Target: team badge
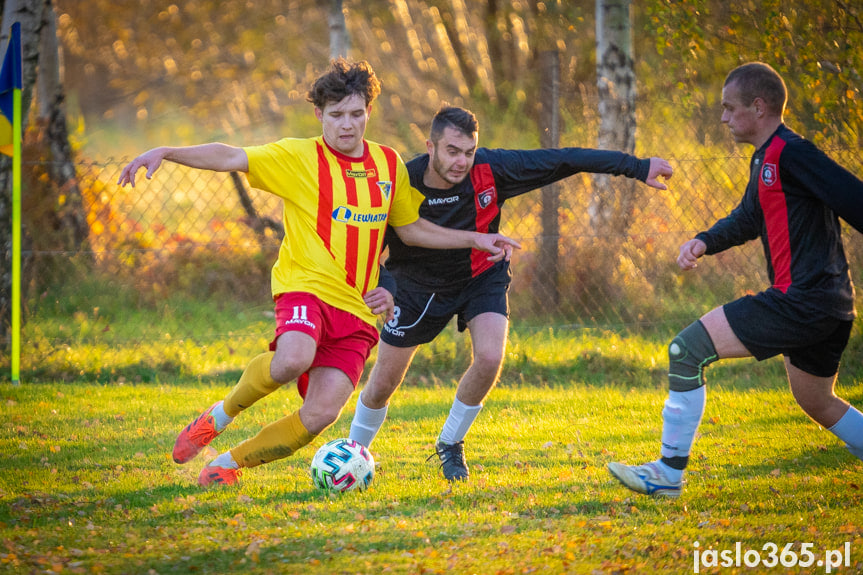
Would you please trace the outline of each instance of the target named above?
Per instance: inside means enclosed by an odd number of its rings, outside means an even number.
[[[761,180],[765,186],[772,186],[776,182],[777,178],[777,168],[775,164],[769,163],[765,163],[761,170]]]
[[[477,194],[477,202],[478,206],[482,209],[486,208],[490,205],[495,202],[496,198],[496,189],[493,187]]]
[[[389,199],[391,191],[392,185],[392,181],[378,181],[377,184],[380,190],[385,197]]]

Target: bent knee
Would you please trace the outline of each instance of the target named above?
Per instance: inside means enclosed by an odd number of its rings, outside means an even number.
[[[365,385],[361,392],[361,399],[367,407],[376,409],[382,407],[387,404],[389,400],[401,382],[399,381],[392,382],[381,379],[375,380],[370,379]]]
[[[711,363],[719,359],[709,335],[701,322],[697,320],[678,334],[668,346],[669,368],[669,386],[672,391],[690,391],[702,386],[706,383],[704,376],[704,369]]]
[[[302,420],[308,431],[313,434],[319,434],[337,421],[341,414],[342,409],[331,406],[321,406],[314,408],[308,408],[305,406],[301,409],[302,413]]]
[[[503,354],[496,351],[486,352],[475,353],[473,360],[473,368],[485,372],[495,374],[499,371],[503,361]]]
[[[305,358],[289,356],[290,357],[274,358],[270,367],[271,376],[274,381],[284,384],[289,382],[295,379],[307,371],[311,367],[311,362]]]
[[[821,425],[829,426],[835,423],[835,413],[844,409],[845,403],[834,395],[825,393],[826,394],[808,394],[804,396],[795,394],[795,399],[799,407],[810,417]]]

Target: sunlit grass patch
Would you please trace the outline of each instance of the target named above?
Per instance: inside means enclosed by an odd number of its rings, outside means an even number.
[[[140,385],[44,384],[0,387],[0,447],[6,457],[0,473],[0,530],[6,545],[0,556],[0,570],[17,573],[44,570],[75,573],[222,573],[234,570],[253,573],[356,573],[687,572],[692,566],[694,544],[730,547],[737,541],[752,549],[770,542],[810,541],[822,548],[837,548],[849,541],[859,570],[863,536],[860,480],[863,465],[797,409],[780,379],[756,388],[733,377],[711,387],[684,494],[676,501],[655,500],[629,493],[605,471],[608,461],[640,462],[657,456],[664,391],[653,386],[588,385],[575,377],[541,386],[508,383],[494,389],[465,444],[472,475],[467,483],[448,484],[441,475],[431,448],[452,400],[454,381],[404,387],[393,399],[388,418],[372,449],[380,466],[369,490],[333,496],[314,489],[307,469],[315,448],[329,439],[347,435],[356,395],[337,424],[293,457],[245,471],[238,488],[201,490],[195,479],[208,454],[180,467],[169,456],[177,431],[231,386],[193,381]],[[290,386],[258,402],[215,441],[210,456],[251,436],[263,425],[299,407],[299,398]]]

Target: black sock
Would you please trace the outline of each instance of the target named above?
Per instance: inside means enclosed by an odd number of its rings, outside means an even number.
[[[674,469],[680,470],[684,470],[688,463],[689,455],[685,456],[661,457],[661,462],[670,467]]]

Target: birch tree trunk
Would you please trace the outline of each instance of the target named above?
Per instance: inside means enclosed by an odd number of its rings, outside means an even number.
[[[349,39],[343,9],[343,0],[329,0],[329,14],[328,18],[329,32],[330,60],[334,60],[340,57],[347,58],[349,46]]]
[[[635,148],[635,107],[636,87],[632,53],[631,0],[596,0],[597,73],[600,123],[598,141],[598,148],[633,153]],[[594,190],[589,210],[591,228],[598,237],[619,237],[626,234],[635,202],[635,182],[630,179],[616,179],[613,186],[609,175],[599,175],[594,177]]]
[[[60,76],[60,58],[57,34],[56,14],[50,0],[46,0],[43,9],[43,25],[40,38],[39,71],[37,84],[38,122],[45,135],[40,139],[48,144],[50,160],[48,166],[49,175],[57,190],[57,221],[63,237],[63,248],[75,252],[88,249],[89,228],[76,173],[71,146],[69,142],[65,104],[65,93]]]
[[[14,22],[19,22],[21,26],[22,74],[22,133],[24,132],[36,77],[39,53],[39,40],[43,23],[42,16],[46,0],[5,0],[3,4],[2,25],[0,29],[0,51],[5,55],[11,33],[11,27]],[[0,155],[0,342],[7,345],[11,320],[11,284],[12,240],[11,202],[12,190],[12,165],[11,158]],[[26,235],[22,231],[22,239],[26,242]]]

